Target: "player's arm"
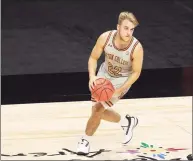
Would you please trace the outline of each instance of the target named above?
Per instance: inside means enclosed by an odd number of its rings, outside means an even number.
[[[89,58],[88,63],[89,78],[92,79],[90,78],[95,77],[96,73],[97,66],[97,62],[101,55],[103,51],[106,40],[108,36],[109,32],[104,32],[106,33],[101,34],[97,40],[97,41],[93,49]]]
[[[139,42],[135,49],[133,54],[132,69],[133,71],[131,75],[125,83],[121,88],[121,91],[126,89],[132,85],[139,77],[141,73],[143,62],[143,57],[144,53],[142,45]]]

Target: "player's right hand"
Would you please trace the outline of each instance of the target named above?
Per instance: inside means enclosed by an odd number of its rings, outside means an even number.
[[[95,80],[99,78],[96,76],[92,76],[89,81],[89,88],[91,92],[92,90],[93,89],[95,84]]]

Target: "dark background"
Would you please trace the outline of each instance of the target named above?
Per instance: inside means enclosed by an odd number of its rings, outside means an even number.
[[[141,98],[160,97],[189,96],[193,96],[193,75],[192,30],[193,0],[92,0],[2,0],[2,20],[1,33],[2,63],[1,91],[2,95],[1,100],[2,104],[11,104],[68,101],[90,100],[90,92],[88,86],[89,81],[87,67],[89,55],[99,35],[107,30],[116,29],[118,16],[121,11],[130,11],[135,14],[140,23],[139,27],[135,30],[134,35],[142,42],[144,49],[144,60],[143,69],[139,79],[134,84],[127,94],[122,98]],[[104,56],[102,56],[98,65],[104,60]]]
[[[2,48],[2,75],[12,75],[58,73],[87,72],[87,64],[88,58],[97,38],[102,32],[116,28],[119,12],[126,10],[133,12],[141,24],[135,31],[134,35],[140,40],[144,47],[145,52],[143,69],[152,69],[184,67],[189,67],[193,66],[192,40],[192,21],[193,9],[191,0],[113,0],[2,0],[2,38],[1,42]],[[103,61],[103,56],[99,62]]]

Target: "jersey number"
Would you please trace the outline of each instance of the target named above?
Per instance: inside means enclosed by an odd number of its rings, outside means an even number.
[[[108,62],[108,70],[110,74],[117,76],[121,76],[120,71],[121,73],[122,68],[117,66],[113,66],[112,63]]]

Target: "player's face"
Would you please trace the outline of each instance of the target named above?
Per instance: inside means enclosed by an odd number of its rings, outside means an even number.
[[[117,29],[119,33],[121,39],[126,42],[130,40],[131,36],[133,35],[134,29],[134,24],[128,20],[127,19],[123,21],[122,22],[120,25],[118,23]]]

